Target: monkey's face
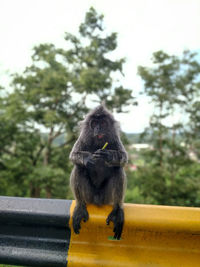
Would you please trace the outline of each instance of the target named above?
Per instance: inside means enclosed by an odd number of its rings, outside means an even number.
[[[109,123],[106,119],[105,117],[96,117],[91,120],[91,122],[90,126],[93,132],[94,137],[98,139],[98,140],[102,140],[107,136]]]

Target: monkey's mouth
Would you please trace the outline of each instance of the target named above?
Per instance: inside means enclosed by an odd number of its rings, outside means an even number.
[[[105,136],[102,134],[101,134],[97,135],[98,140],[99,139],[101,139]]]

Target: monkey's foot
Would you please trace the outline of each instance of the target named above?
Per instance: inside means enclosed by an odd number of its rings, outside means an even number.
[[[76,206],[73,214],[73,228],[75,233],[78,234],[80,233],[81,225],[81,219],[82,221],[82,218],[85,223],[89,218],[88,212],[85,206]]]
[[[112,221],[114,225],[114,229],[113,230],[114,234],[114,238],[119,240],[121,236],[123,228],[124,220],[124,212],[122,208],[118,207],[119,208],[114,208],[110,214],[108,216],[106,222],[108,226],[111,220]]]

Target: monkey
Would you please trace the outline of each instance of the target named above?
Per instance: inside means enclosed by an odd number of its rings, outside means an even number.
[[[109,112],[103,103],[87,114],[86,118],[82,121],[80,134],[72,149],[69,157],[74,165],[70,178],[70,185],[76,201],[76,205],[72,217],[72,223],[74,231],[78,235],[80,232],[81,226],[80,226],[82,219],[85,223],[89,218],[86,204],[94,204],[100,206],[107,204],[114,206],[106,221],[107,226],[112,221],[114,225],[114,238],[119,240],[121,237],[124,221],[124,216],[123,203],[126,184],[126,176],[123,168],[128,160],[128,155],[120,139],[120,127],[118,122],[114,118],[111,112]]]

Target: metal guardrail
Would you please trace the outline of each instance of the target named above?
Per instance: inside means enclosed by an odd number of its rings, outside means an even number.
[[[70,230],[68,224],[70,216],[69,212],[72,201],[61,200],[39,199],[22,198],[0,197],[0,263],[18,265],[29,266],[62,267],[66,266],[67,261],[66,260],[70,239]]]
[[[65,200],[34,199],[20,198],[0,197],[0,263],[27,266],[47,266],[52,267],[56,266],[81,267],[103,266],[104,267],[159,267],[200,267],[200,208],[193,208],[124,204],[125,218],[125,222],[124,229],[121,240],[113,240],[112,225],[107,226],[105,222],[107,216],[111,210],[111,206],[96,207],[92,205],[87,206],[90,217],[89,221],[82,224],[80,235],[75,235],[71,228],[71,218],[75,205],[75,201]]]

